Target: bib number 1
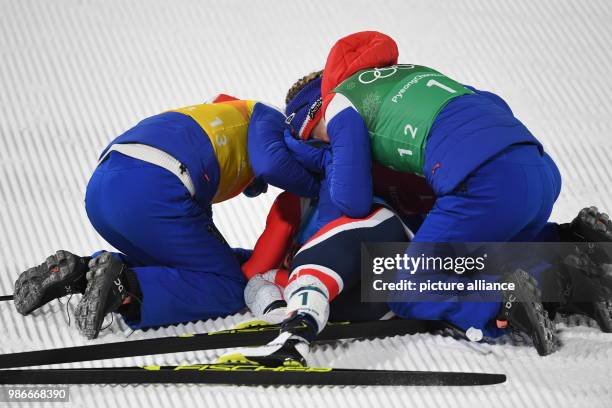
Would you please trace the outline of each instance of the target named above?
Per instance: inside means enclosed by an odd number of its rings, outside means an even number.
[[[412,156],[413,154],[414,153],[410,150],[399,148],[397,149],[400,156],[401,157],[403,157],[405,155]]]
[[[433,79],[431,79],[427,82],[426,86],[431,88],[432,86],[436,86],[452,94],[456,93],[457,92],[453,89]]]

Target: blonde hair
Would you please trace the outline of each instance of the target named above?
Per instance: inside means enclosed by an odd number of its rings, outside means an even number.
[[[322,76],[323,70],[312,72],[301,78],[293,84],[287,93],[285,101],[285,104],[288,104],[305,86],[314,80]]]

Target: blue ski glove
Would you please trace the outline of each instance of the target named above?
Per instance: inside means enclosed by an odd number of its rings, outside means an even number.
[[[313,144],[295,139],[289,130],[285,130],[284,135],[285,144],[286,144],[292,155],[303,167],[312,172],[324,174],[326,168],[332,161],[332,156],[330,146],[322,142],[317,146]]]

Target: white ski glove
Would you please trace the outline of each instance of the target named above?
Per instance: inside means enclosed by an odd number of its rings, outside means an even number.
[[[244,296],[246,305],[255,317],[242,322],[235,328],[243,328],[264,325],[279,324],[286,318],[286,308],[282,307],[270,308],[275,303],[284,302],[283,292],[283,288],[274,283],[275,277],[278,270],[277,268],[261,274],[254,275],[248,282],[245,288]]]

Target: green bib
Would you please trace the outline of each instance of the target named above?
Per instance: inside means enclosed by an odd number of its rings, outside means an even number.
[[[387,67],[362,70],[349,77],[333,90],[347,97],[356,108],[366,123],[370,136],[373,159],[381,164],[395,170],[423,175],[425,145],[430,129],[436,117],[443,107],[454,97],[474,93],[457,82],[430,68],[423,66],[402,64]]]

